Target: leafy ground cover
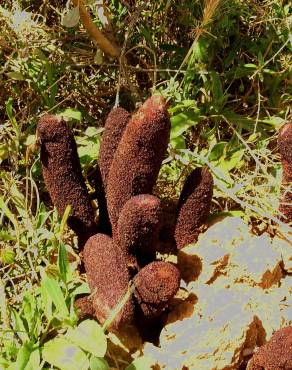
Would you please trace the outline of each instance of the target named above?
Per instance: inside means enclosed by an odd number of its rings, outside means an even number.
[[[177,1],[173,0],[145,1],[105,1],[117,43],[123,49],[120,60],[107,58],[91,40],[71,5],[57,0],[45,1],[4,1],[0,4],[0,221],[0,368],[19,369],[57,368],[68,369],[138,368],[147,367],[144,359],[126,360],[111,348],[107,348],[106,334],[98,324],[90,320],[79,324],[73,302],[77,295],[89,292],[85,277],[77,271],[76,237],[66,228],[67,212],[61,220],[50,203],[41,175],[38,145],[35,134],[37,119],[44,113],[56,113],[66,117],[76,137],[81,164],[90,192],[104,119],[116,102],[132,111],[153,92],[158,91],[168,99],[172,126],[169,150],[160,174],[157,192],[167,198],[177,199],[183,179],[197,165],[207,164],[214,176],[215,186],[211,217],[226,214],[242,217],[257,236],[266,231],[273,236],[281,224],[277,217],[281,177],[281,168],[276,141],[278,129],[291,118],[292,93],[291,86],[291,4],[282,0],[249,1],[233,0]],[[94,24],[103,27],[97,1],[87,1]],[[88,336],[95,338],[99,346],[88,343]]]

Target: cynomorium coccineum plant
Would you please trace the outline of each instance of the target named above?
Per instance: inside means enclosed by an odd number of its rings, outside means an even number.
[[[292,192],[291,188],[292,182],[292,121],[284,125],[280,130],[278,136],[278,145],[281,156],[283,173],[282,178],[282,192],[279,209],[282,215],[282,220],[287,223],[292,222]]]
[[[41,157],[44,179],[52,200],[61,216],[67,205],[71,204],[71,214],[67,222],[77,235],[91,292],[90,301],[82,299],[79,303],[79,307],[92,314],[102,323],[108,320],[113,310],[121,300],[126,297],[126,302],[110,323],[109,329],[115,331],[128,324],[133,324],[136,318],[152,319],[160,315],[179,289],[180,273],[174,264],[155,260],[160,241],[160,232],[163,227],[163,210],[162,201],[152,194],[162,162],[166,154],[170,132],[170,121],[165,102],[161,96],[155,95],[148,99],[132,117],[123,108],[113,108],[107,119],[101,145],[97,167],[96,190],[99,206],[99,220],[95,223],[94,214],[81,172],[75,141],[66,123],[57,117],[49,115],[41,117],[37,130],[41,143]],[[213,181],[208,168],[194,170],[187,179],[180,198],[177,211],[174,238],[179,249],[196,240],[201,226],[205,223],[209,213],[212,195]],[[131,280],[134,286],[132,294],[127,294]]]

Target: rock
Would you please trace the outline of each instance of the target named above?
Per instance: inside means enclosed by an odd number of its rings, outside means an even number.
[[[292,324],[292,275],[282,274],[283,254],[274,245],[268,235],[256,236],[249,233],[247,225],[241,220],[237,218],[228,218],[211,226],[204,235],[200,236],[198,242],[186,247],[178,253],[178,265],[185,283],[184,292],[176,296],[177,301],[170,307],[167,323],[160,335],[160,348],[147,343],[144,348],[144,355],[153,357],[153,363],[164,369],[188,369],[213,370],[238,369],[244,367],[258,346],[262,345],[268,341],[276,330]]]
[[[276,250],[279,254],[280,252],[283,262],[283,266],[285,270],[289,273],[292,273],[292,243],[290,239],[289,241],[288,234],[286,239],[283,235],[283,237],[277,236],[274,238],[272,243],[274,250]]]
[[[150,345],[145,346],[144,354],[154,357],[161,364],[167,369],[181,369],[184,367],[191,369],[209,370],[212,369],[237,369],[245,360],[245,355],[252,353],[253,349],[262,342],[263,330],[260,320],[249,310],[245,306],[246,297],[228,289],[222,289],[216,290],[214,287],[206,285],[199,295],[198,308],[196,304],[193,315],[182,320],[167,324],[163,330],[160,337],[160,350]]]
[[[220,277],[228,285],[235,283],[246,283],[252,286],[259,286],[263,288],[267,288],[279,282],[282,276],[281,265],[282,259],[280,253],[273,249],[270,239],[266,234],[259,237],[254,236],[249,233],[246,225],[237,218],[231,218],[223,220],[221,228],[217,223],[209,228],[196,244],[192,244],[186,247],[178,253],[178,265],[181,271],[182,277],[186,283],[197,281],[197,285],[204,283],[211,284]],[[226,238],[229,232],[225,232],[230,229],[230,238]]]
[[[281,261],[281,256],[272,247],[271,241],[267,235],[263,235],[258,237],[251,236],[240,245],[231,255],[229,262],[232,277],[236,283],[241,282],[239,283],[245,282],[252,286],[258,285],[263,288],[268,288],[274,284],[276,284],[280,281],[282,274],[280,265]]]
[[[197,244],[191,244],[178,252],[178,265],[180,269],[183,280],[188,283],[199,279],[198,283],[209,283],[215,280],[218,276],[222,274],[228,262],[230,254],[236,246],[240,245],[246,238],[246,235],[249,235],[247,226],[240,217],[227,217],[222,221],[218,222],[211,226],[205,233],[200,235]]]

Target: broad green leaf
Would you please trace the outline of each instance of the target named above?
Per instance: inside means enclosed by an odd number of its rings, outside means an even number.
[[[19,81],[23,81],[25,80],[25,76],[22,73],[15,71],[11,72],[6,73],[7,76],[12,79]]]
[[[183,101],[168,109],[169,113],[173,114],[179,111],[194,108],[196,108],[195,101],[190,99],[186,99],[188,100],[183,100]]]
[[[226,169],[227,167],[228,171],[230,171],[237,166],[240,162],[244,154],[244,150],[243,149],[235,151],[230,157],[229,157],[224,160],[226,165]]]
[[[103,53],[101,49],[97,48],[94,58],[94,63],[96,63],[98,65],[102,65],[104,59],[103,58]]]
[[[46,292],[51,299],[58,311],[61,315],[64,318],[70,315],[67,307],[66,304],[65,299],[59,284],[55,279],[51,278],[46,275],[45,274],[42,280],[42,286],[46,291]]]
[[[46,287],[45,288],[44,284],[41,284],[40,290],[41,294],[41,296],[42,308],[46,316],[48,321],[50,321],[53,315],[52,310],[52,299],[49,294]]]
[[[25,370],[34,370],[39,369],[40,361],[40,352],[38,347],[37,349],[32,352],[31,352],[29,360],[25,368]]]
[[[99,141],[88,139],[85,146],[85,142],[83,140],[83,145],[79,145],[78,149],[78,153],[81,164],[87,164],[95,160],[98,152],[99,152],[99,148],[100,146]]]
[[[25,144],[26,146],[33,145],[35,144],[37,140],[36,139],[36,135],[28,135],[26,139]]]
[[[221,104],[223,96],[223,91],[220,77],[218,73],[214,71],[211,71],[212,87],[212,91],[214,103],[218,106],[221,106]]]
[[[21,347],[19,350],[16,361],[14,365],[16,370],[24,370],[29,361],[33,348],[32,343],[28,342],[25,342]]]
[[[273,126],[277,128],[278,128],[286,122],[283,118],[275,116],[271,116],[261,120],[261,122],[262,122],[268,125]]]
[[[176,139],[178,138],[181,139],[181,135],[189,128],[196,125],[199,122],[203,119],[203,115],[202,117],[200,109],[196,109],[194,110],[190,110],[183,112],[177,114],[172,117],[171,118],[171,126],[170,141],[172,145],[172,146],[177,148],[177,143]]]
[[[99,137],[100,131],[101,130],[93,126],[90,126],[86,128],[85,132],[84,132],[86,136],[91,138],[95,138]]]
[[[110,368],[107,362],[104,358],[100,358],[92,356],[90,360],[90,370],[109,370]]]
[[[84,350],[88,352],[97,357],[102,357],[105,355],[107,347],[107,340],[105,335],[100,325],[96,321],[88,319],[89,320],[82,321],[77,327],[73,329],[69,328],[69,329],[66,335],[66,338],[74,343]]]
[[[77,26],[77,23],[78,25],[80,19],[79,6],[78,6],[71,9],[63,16],[62,23],[63,26],[68,27],[68,28]]]
[[[203,63],[208,63],[209,59],[208,46],[209,48],[209,41],[206,37],[202,36],[194,43],[193,48],[193,55],[195,59]]]
[[[242,116],[234,112],[226,110],[224,110],[222,114],[222,117],[227,119],[228,122],[233,125],[234,124],[237,126],[241,127],[251,132],[254,132],[255,127],[257,126],[257,131],[262,133],[263,137],[267,137],[267,130],[271,130],[272,126],[268,124],[261,120],[260,119],[257,123],[255,120],[248,117]]]
[[[55,338],[46,343],[45,344],[42,353],[43,359],[50,364],[62,370],[87,370],[89,367],[89,362],[85,353],[77,346],[69,342],[63,337],[58,337],[60,338]],[[86,339],[90,342],[91,337]]]
[[[15,260],[15,252],[9,248],[2,248],[4,249],[0,250],[0,263],[4,265],[13,263]],[[2,236],[0,233],[0,237]]]
[[[129,365],[126,369],[127,370],[151,370],[153,367],[153,361],[151,358],[144,356],[143,356],[134,360],[133,363]]]
[[[209,155],[209,161],[213,162],[214,161],[219,161],[219,160],[224,154],[225,148],[227,143],[225,142],[220,142],[216,144],[215,144],[212,149]]]
[[[26,329],[23,322],[21,317],[18,312],[14,309],[11,310],[11,315],[13,322],[13,329],[15,333],[16,333],[23,343],[24,342],[28,342],[29,340],[28,333],[27,335]]]
[[[82,117],[82,113],[78,110],[73,108],[68,108],[58,114],[57,115],[57,116],[66,117],[64,118],[74,119],[78,121],[81,121]]]
[[[67,283],[69,277],[70,269],[68,258],[68,256],[66,248],[63,242],[60,242],[59,246],[58,255],[58,265],[60,273],[61,276],[64,282]]]
[[[64,231],[68,218],[71,212],[72,207],[70,206],[72,205],[67,205],[67,206],[63,215],[60,226],[60,234],[62,235]]]
[[[74,291],[74,295],[77,295],[75,296],[82,294],[82,295],[85,294],[90,294],[91,291],[90,290],[88,283],[82,283],[79,287],[78,285]]]

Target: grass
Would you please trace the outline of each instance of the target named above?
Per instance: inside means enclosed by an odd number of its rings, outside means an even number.
[[[96,49],[80,23],[71,29],[62,26],[61,19],[66,10],[62,1],[3,1],[0,7],[0,124],[0,221],[0,368],[19,369],[47,368],[52,358],[47,343],[54,345],[53,338],[62,338],[62,345],[75,350],[74,364],[84,363],[93,368],[108,368],[103,359],[105,352],[97,354],[82,343],[65,339],[69,329],[78,330],[76,313],[73,307],[75,296],[89,291],[84,277],[77,272],[78,257],[74,251],[76,240],[52,208],[41,176],[38,145],[35,136],[36,121],[44,112],[61,113],[66,116],[76,136],[83,170],[90,186],[99,144],[100,132],[107,114],[116,101],[132,111],[153,91],[158,91],[169,100],[172,125],[171,140],[168,156],[161,171],[159,181],[167,190],[165,196],[177,197],[183,178],[191,168],[199,164],[207,164],[213,172],[216,183],[212,213],[240,212],[257,234],[267,230],[273,235],[281,225],[277,218],[281,171],[276,142],[278,128],[291,118],[292,95],[291,86],[291,6],[288,1],[274,0],[259,1],[223,0],[190,1],[160,0],[155,2],[106,0],[117,42],[123,48],[120,60],[96,59]],[[129,365],[108,350],[105,358],[113,368],[124,368]],[[86,330],[104,340],[104,334],[92,323]],[[91,14],[95,23],[101,25],[94,2],[90,4]],[[75,255],[76,261],[69,264],[68,255]]]

